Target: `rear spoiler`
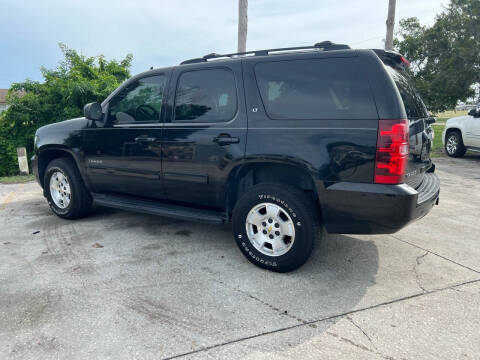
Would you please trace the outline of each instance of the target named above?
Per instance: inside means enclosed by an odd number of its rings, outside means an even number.
[[[407,69],[410,65],[410,62],[401,54],[397,52],[387,50],[377,49],[372,49],[382,61],[386,64],[398,69],[403,70]]]

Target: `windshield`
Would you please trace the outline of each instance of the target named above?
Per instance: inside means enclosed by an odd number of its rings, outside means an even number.
[[[413,85],[413,81],[410,77],[406,71],[403,71],[392,68],[391,66],[385,65],[386,70],[390,74],[396,85],[399,91],[402,98],[407,116],[410,119],[424,118],[428,117],[428,112],[422,100],[415,89]]]

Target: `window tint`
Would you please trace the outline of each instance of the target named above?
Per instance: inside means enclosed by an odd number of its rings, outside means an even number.
[[[360,70],[356,60],[352,58],[332,58],[328,59],[316,59],[270,62],[259,63],[254,67],[258,85],[264,105],[269,116],[274,119],[346,119],[377,118],[377,112],[370,93],[370,89]]]
[[[235,82],[233,72],[223,69],[208,69],[206,70],[201,70],[185,72],[180,76],[177,87],[175,101],[175,121],[208,122],[222,122],[231,120],[236,113],[237,105],[237,99]]]
[[[386,66],[387,71],[392,77],[398,89],[404,104],[405,110],[408,118],[423,118],[429,116],[425,106],[423,102],[417,93],[407,73],[396,70],[389,66]]]
[[[119,124],[139,122],[155,122],[159,121],[160,114],[163,100],[165,81],[165,75],[159,75],[140,79],[123,89],[110,103],[108,113],[109,121],[114,124]]]

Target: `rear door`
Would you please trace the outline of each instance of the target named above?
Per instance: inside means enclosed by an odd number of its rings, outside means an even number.
[[[396,69],[386,65],[387,71],[393,79],[401,96],[409,122],[409,134],[410,138],[409,159],[407,170],[405,176],[405,182],[409,185],[415,188],[419,186],[423,179],[424,174],[431,166],[430,152],[433,139],[433,130],[430,124],[430,118],[423,102],[413,86],[413,83],[408,74],[404,70]]]
[[[163,162],[162,167],[163,180],[166,197],[170,200],[222,208],[224,202],[226,178],[229,170],[240,159],[244,157],[247,127],[243,94],[241,61],[230,61],[221,65],[211,64],[204,64],[198,67],[182,66],[175,68],[172,80],[169,111],[166,117],[162,139]]]

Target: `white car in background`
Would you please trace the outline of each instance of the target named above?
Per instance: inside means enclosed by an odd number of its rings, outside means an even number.
[[[462,157],[465,153],[468,150],[480,152],[480,105],[475,108],[470,110],[467,115],[455,117],[447,120],[445,128],[442,134],[442,141],[447,155],[454,157]]]

